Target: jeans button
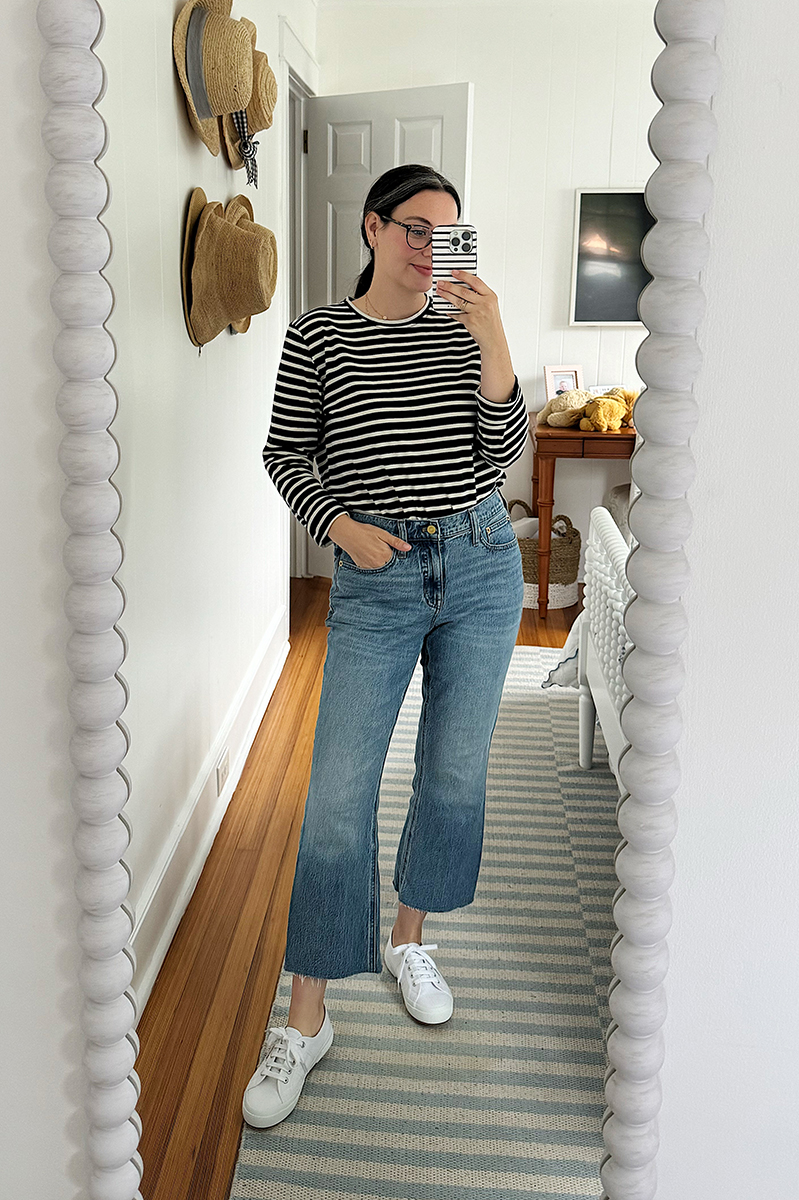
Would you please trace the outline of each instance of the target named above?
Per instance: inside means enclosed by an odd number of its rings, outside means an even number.
[[[436,532],[436,527],[433,525],[428,525],[427,530],[427,532],[432,534]]]

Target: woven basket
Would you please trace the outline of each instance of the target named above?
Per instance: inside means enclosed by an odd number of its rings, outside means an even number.
[[[581,535],[566,514],[560,514],[552,520],[553,533],[558,522],[564,524],[563,536],[552,536],[551,543],[548,601],[548,608],[560,608],[569,607],[578,602],[577,578],[581,548]],[[524,607],[535,607],[538,603],[538,557],[539,539],[519,537],[518,540],[522,557],[524,588]],[[520,505],[529,517],[533,516],[532,509],[522,499],[508,501],[509,514],[515,505]]]

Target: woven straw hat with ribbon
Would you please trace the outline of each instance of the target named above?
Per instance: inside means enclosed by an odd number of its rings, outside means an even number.
[[[246,197],[238,195],[225,211],[220,202],[208,202],[202,188],[195,188],[190,199],[183,244],[183,302],[188,332],[193,344],[201,346],[212,340],[230,323],[242,333],[248,326],[250,317],[269,308],[275,289],[277,277],[277,255],[275,235],[272,231],[251,221],[252,209]]]
[[[276,78],[265,53],[256,49],[256,26],[250,21],[243,17],[240,22],[250,30],[253,62],[253,85],[251,98],[245,112],[246,122],[242,122],[237,114],[227,114],[220,119],[227,158],[234,170],[247,165],[247,180],[257,185],[257,167],[255,163],[255,148],[259,143],[252,141],[252,134],[270,128],[273,120],[273,113],[278,94]]]
[[[192,125],[212,154],[218,155],[220,147],[219,118],[234,112],[245,122],[245,110],[251,99],[253,84],[253,60],[251,31],[244,23],[231,17],[232,0],[189,0],[178,13],[173,32],[173,51],[179,78],[185,94],[189,118]]]

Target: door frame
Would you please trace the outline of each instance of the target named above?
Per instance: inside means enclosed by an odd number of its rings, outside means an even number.
[[[285,293],[286,325],[307,308],[308,283],[307,278],[307,156],[304,152],[303,133],[305,126],[305,99],[318,94],[319,70],[317,62],[304,46],[285,17],[280,17],[280,64],[283,94],[287,97],[283,112],[285,163],[284,210],[286,214],[285,229],[289,283]],[[289,512],[289,553],[288,576],[306,578],[310,575],[308,568],[308,532],[293,514]]]

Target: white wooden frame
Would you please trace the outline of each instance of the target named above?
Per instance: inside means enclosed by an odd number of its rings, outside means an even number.
[[[665,45],[652,70],[652,85],[663,105],[649,127],[649,144],[660,164],[646,184],[646,203],[657,220],[641,247],[652,281],[640,296],[639,313],[650,333],[638,349],[635,366],[647,385],[636,404],[636,427],[644,439],[631,460],[632,476],[641,493],[630,507],[629,525],[637,541],[626,568],[636,594],[624,614],[633,645],[622,670],[631,695],[620,716],[629,745],[618,761],[625,792],[619,803],[618,889],[612,905],[618,932],[610,948],[613,970],[603,1133],[607,1153],[600,1168],[605,1200],[652,1200],[656,1190],[657,1115],[661,1102],[658,1072],[662,1063],[672,856],[681,718],[676,699],[684,683],[679,648],[688,626],[680,600],[690,577],[683,546],[691,531],[691,512],[684,495],[695,477],[689,441],[699,416],[691,388],[703,360],[694,334],[706,307],[698,276],[708,257],[709,241],[702,224],[714,191],[706,163],[716,144],[717,126],[710,105],[721,71],[714,44],[723,20],[723,0],[657,0],[654,23]],[[132,874],[123,858],[132,833],[124,812],[130,782],[122,764],[130,742],[122,719],[129,689],[119,672],[127,647],[118,625],[125,598],[114,576],[122,561],[122,545],[112,530],[120,511],[120,496],[110,479],[118,464],[117,443],[109,431],[116,409],[116,394],[104,378],[115,360],[115,347],[104,325],[112,306],[111,290],[101,273],[110,255],[110,237],[99,218],[108,201],[108,182],[95,162],[104,153],[107,127],[93,106],[105,90],[103,68],[93,49],[101,37],[103,14],[96,0],[40,0],[36,16],[46,44],[39,79],[52,104],[42,123],[42,138],[54,161],[44,188],[55,217],[48,239],[49,254],[61,273],[51,291],[52,308],[64,326],[54,341],[53,356],[65,378],[55,403],[66,429],[58,459],[68,480],[61,506],[69,528],[63,559],[71,577],[64,608],[74,630],[65,650],[74,679],[68,704],[76,727],[69,748],[77,774],[72,799],[75,812],[76,894],[83,912],[76,932],[83,955],[81,970],[91,1200],[139,1200],[143,1163],[139,1153],[137,1000],[131,985],[136,961],[129,942],[135,918],[127,902]]]

